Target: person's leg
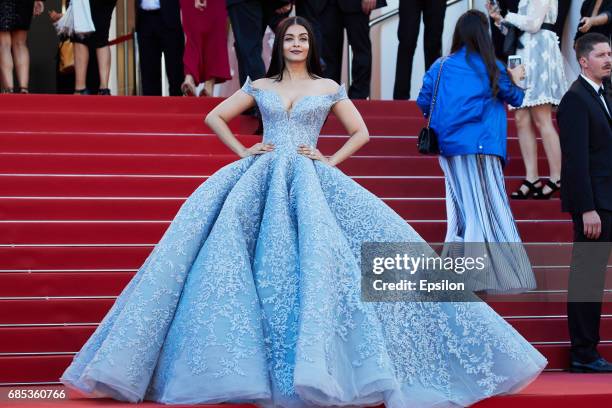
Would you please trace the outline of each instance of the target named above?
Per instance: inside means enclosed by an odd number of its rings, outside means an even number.
[[[532,107],[530,110],[533,121],[541,136],[544,148],[548,161],[550,173],[550,180],[556,183],[560,179],[561,169],[561,152],[559,136],[553,124],[552,117],[552,106],[549,104]],[[551,192],[551,188],[545,185],[541,193],[546,194]]]
[[[30,57],[27,45],[27,31],[23,30],[18,30],[11,32],[12,52],[15,70],[17,75],[18,85],[20,90],[28,91]]]
[[[313,28],[315,38],[317,47],[317,51],[320,57],[322,54],[322,39],[321,26],[319,18],[320,18],[315,8],[308,0],[298,0],[296,3],[296,15],[304,18],[308,20],[311,24]]]
[[[158,25],[161,24],[161,16],[151,13],[142,12],[139,18],[137,35],[138,39],[142,88],[142,94],[146,96],[162,96],[161,81],[161,41],[156,31]]]
[[[11,49],[11,33],[7,31],[2,31],[0,34],[0,90],[7,91],[12,90],[14,85],[13,70],[14,69],[13,60]]]
[[[442,56],[442,40],[447,0],[429,0],[424,3],[423,11],[424,33],[424,44],[425,66],[425,70],[428,70],[435,61]]]
[[[554,30],[559,38],[559,47],[561,48],[563,40],[563,31],[565,24],[566,19],[571,7],[571,0],[558,0],[558,12],[557,19],[554,25]]]
[[[610,253],[610,241],[612,241],[612,211],[598,210],[601,219],[602,229],[600,238],[596,240],[590,240],[584,236],[582,214],[573,214],[574,236],[574,243],[568,283],[568,301],[567,305],[568,323],[571,343],[570,354],[572,362],[588,364],[600,357],[597,351],[602,304],[601,299],[603,294],[607,265]]]
[[[344,19],[347,31],[348,41],[353,54],[352,63],[352,82],[348,91],[349,98],[354,99],[367,99],[370,94],[371,75],[372,65],[372,46],[369,34],[370,33],[369,24],[369,16],[361,12],[355,13],[345,14]]]
[[[531,114],[528,107],[523,109],[517,109],[515,112],[515,121],[518,133],[519,144],[525,168],[525,179],[532,183],[536,182],[539,178],[538,172],[537,155],[537,144],[536,135],[533,127]],[[528,191],[527,187],[521,186],[519,190],[525,195]],[[539,188],[540,184],[537,185]]]
[[[111,54],[109,45],[96,49],[96,53],[98,64],[98,68],[100,80],[100,89],[108,89],[109,78],[110,74],[111,64]]]
[[[343,17],[336,0],[328,0],[326,5],[320,17],[320,21],[323,41],[322,48],[322,58],[325,62],[326,67],[323,73],[325,77],[333,79],[337,82],[341,82],[341,75],[344,39],[344,26],[339,22],[343,21]]]
[[[87,71],[89,56],[89,49],[87,45],[80,43],[74,42],[75,78],[75,93],[82,91],[86,89],[86,81]]]
[[[262,24],[263,18],[263,13],[261,5],[258,0],[248,0],[228,7],[228,14],[230,19],[235,40],[235,47],[239,70],[239,80],[241,85],[245,82],[247,75],[253,80],[261,78],[265,75],[265,65],[262,58],[262,38],[264,31]]]
[[[410,99],[413,61],[419,33],[421,18],[421,14],[423,3],[430,0],[407,0],[399,2],[399,21],[397,34],[399,42],[397,52],[395,79],[393,98],[398,100],[405,99]]]
[[[181,85],[184,79],[183,52],[184,54],[184,35],[181,28],[164,28],[162,31],[161,41],[165,62],[166,72],[169,83],[169,92],[170,96],[182,96]]]

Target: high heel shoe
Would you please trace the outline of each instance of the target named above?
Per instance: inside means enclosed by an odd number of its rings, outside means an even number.
[[[542,186],[537,186],[537,184],[541,184],[541,180],[537,179],[534,183],[530,182],[526,179],[524,179],[520,187],[510,195],[511,199],[522,200],[527,199],[541,190]],[[527,193],[522,191],[523,186],[527,187]]]
[[[543,188],[539,190],[540,191],[534,193],[533,198],[533,199],[540,200],[545,200],[549,199],[553,196],[556,191],[560,190],[561,185],[561,181],[560,179],[555,182],[554,182],[550,179],[548,179],[545,185],[549,187],[550,188],[550,192],[545,193],[543,192]]]

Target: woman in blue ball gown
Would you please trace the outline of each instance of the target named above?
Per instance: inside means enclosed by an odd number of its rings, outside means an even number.
[[[250,402],[266,407],[345,406],[385,405],[392,408],[466,406],[493,395],[515,392],[536,378],[548,361],[484,302],[361,302],[360,297],[360,247],[363,242],[423,242],[422,238],[393,210],[334,166],[368,142],[367,127],[342,86],[322,77],[309,23],[298,17],[285,20],[278,30],[268,77],[250,82],[210,112],[205,121],[241,159],[225,166],[203,183],[184,203],[170,227],[60,379],[67,386],[93,396],[105,396],[134,402],[148,400],[171,404],[186,403]],[[245,149],[232,134],[226,122],[257,103],[264,125],[263,142]],[[325,157],[315,148],[319,132],[331,109],[352,136],[332,157]]]

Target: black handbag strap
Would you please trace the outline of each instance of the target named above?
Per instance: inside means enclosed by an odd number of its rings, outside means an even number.
[[[429,113],[428,117],[427,128],[430,128],[431,119],[433,114],[433,109],[434,109],[438,91],[439,84],[441,76],[443,66],[446,59],[446,57],[442,59],[435,86]]]

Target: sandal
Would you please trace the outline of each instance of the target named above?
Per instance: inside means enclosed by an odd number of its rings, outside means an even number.
[[[76,89],[75,88],[74,94],[77,95],[90,95],[90,91],[86,88],[78,90]]]
[[[0,94],[7,94],[12,93],[14,92],[13,88],[0,88]]]
[[[534,183],[530,182],[525,178],[519,188],[510,195],[511,199],[522,200],[527,199],[541,190],[542,186],[536,186],[536,184],[541,184],[541,180],[537,179]],[[527,187],[527,192],[523,192],[522,188],[523,186]]]
[[[16,93],[25,94],[29,94],[29,88],[27,87],[19,87],[18,89],[17,87]]]
[[[561,181],[560,179],[555,182],[554,182],[550,179],[548,179],[545,185],[549,187],[550,188],[550,192],[546,193],[543,192],[543,188],[533,194],[533,199],[540,200],[547,200],[551,198],[554,194],[556,191],[560,190],[561,185]]]
[[[100,95],[106,96],[110,96],[111,94],[111,92],[109,88],[102,88],[100,89],[99,89],[97,94]]]

